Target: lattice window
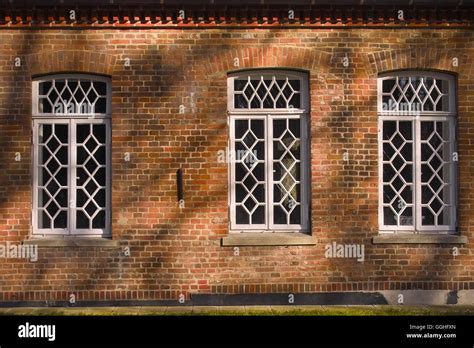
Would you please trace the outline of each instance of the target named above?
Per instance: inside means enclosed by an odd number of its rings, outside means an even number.
[[[413,226],[413,198],[414,194],[413,183],[414,162],[413,161],[413,124],[409,121],[387,121],[383,122],[383,190],[384,222],[388,225]]]
[[[301,104],[301,89],[300,80],[296,79],[290,79],[287,77],[284,79],[278,79],[274,76],[267,78],[261,75],[259,79],[249,76],[245,79],[234,79],[234,104],[235,108],[244,109],[279,109],[300,108]]]
[[[457,154],[455,150],[455,124],[454,81],[451,76],[443,74],[431,74],[401,73],[396,76],[387,76],[379,79],[379,113],[380,189],[379,218],[381,231],[403,231],[454,232],[456,228],[456,176]]]
[[[49,115],[90,114],[106,114],[111,111],[107,109],[108,83],[104,80],[99,80],[78,75],[70,75],[63,78],[50,79],[37,82],[36,87],[37,97],[34,102],[35,115]]]
[[[265,119],[238,119],[234,121],[235,136],[234,149],[238,155],[235,158],[235,188],[236,222],[239,224],[245,224],[262,225],[266,223],[265,209],[266,205],[265,157]]]
[[[37,167],[38,173],[38,213],[39,227],[48,229],[59,228],[67,228],[67,217],[69,202],[69,189],[67,180],[69,163],[69,124],[40,124],[38,127],[38,163]]]
[[[449,87],[449,80],[442,77],[409,75],[407,76],[399,76],[384,78],[382,86],[382,95],[383,111],[392,112],[408,111],[413,112],[450,112]]]
[[[301,224],[301,136],[301,123],[299,119],[289,118],[284,119],[272,119],[273,147],[273,154],[272,158],[273,172],[273,199],[272,203],[274,211],[273,218],[273,223],[278,224]]]
[[[230,74],[229,79],[229,110],[241,111],[250,110],[270,110],[282,112],[293,111],[295,112],[307,110],[308,105],[307,84],[303,73],[292,72],[288,72],[284,74],[278,71],[273,71],[272,70],[257,72],[242,72]]]
[[[107,130],[105,124],[76,124],[76,161],[77,165],[76,178],[76,228],[81,229],[105,228],[106,220],[107,174],[107,145],[106,141],[107,137]]]
[[[307,154],[307,115],[305,107],[307,99],[306,75],[263,72],[233,74],[229,78],[229,100],[231,129],[230,140],[230,150],[234,155],[234,160],[230,163],[231,181],[230,185],[231,211],[231,227],[234,232],[249,231],[302,231],[308,229],[308,196],[309,192]],[[238,103],[245,99],[245,107]],[[247,92],[250,88],[253,93]]]
[[[41,106],[33,114],[34,146],[34,188],[33,233],[45,235],[53,234],[70,235],[93,235],[104,236],[110,233],[110,113],[110,103],[109,82],[106,78],[78,75],[56,75],[34,81],[32,90],[36,91],[33,104]],[[74,98],[84,86],[89,86],[88,92],[98,87],[102,94],[93,100],[84,95],[84,99]],[[66,106],[66,112],[57,112],[61,107],[45,109],[44,105],[54,106],[56,102]],[[51,93],[57,92],[58,88],[63,92],[56,97],[51,97]],[[85,103],[92,107],[92,111],[80,106]],[[105,106],[99,99],[105,97]],[[78,108],[70,107],[71,103],[75,103]],[[93,106],[101,105],[98,109]]]

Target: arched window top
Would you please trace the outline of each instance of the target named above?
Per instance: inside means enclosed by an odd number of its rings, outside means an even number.
[[[229,102],[228,106],[230,111],[236,112],[250,110],[254,112],[272,110],[278,112],[303,112],[308,110],[308,87],[307,74],[303,72],[280,70],[254,70],[250,71],[242,71],[229,74],[228,79]]]
[[[111,110],[111,87],[109,78],[101,76],[82,74],[60,74],[44,76],[34,79],[33,84],[33,116],[65,116],[69,117],[74,116],[79,117],[83,116],[106,117],[110,116]]]
[[[405,71],[401,72],[394,72],[381,75],[378,81],[378,111],[384,115],[402,114],[411,115],[433,115],[440,114],[444,115],[449,114],[454,115],[456,111],[455,106],[455,84],[454,77],[448,74],[442,73],[423,71]]]

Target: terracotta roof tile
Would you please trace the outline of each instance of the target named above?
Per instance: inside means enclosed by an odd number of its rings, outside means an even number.
[[[272,27],[282,26],[287,27],[352,27],[356,26],[385,27],[389,26],[410,27],[453,27],[472,27],[474,15],[474,0],[446,0],[442,1],[424,0],[334,0],[330,1],[300,0],[294,1],[270,0],[251,1],[245,0],[236,1],[222,0],[181,1],[169,0],[142,0],[135,2],[128,0],[109,0],[109,3],[87,0],[55,0],[51,1],[35,0],[3,0],[0,4],[0,27],[22,27],[33,28],[37,27],[92,28],[112,27],[116,28],[145,27]],[[403,21],[398,18],[399,10],[403,11]],[[75,16],[71,17],[72,10]]]

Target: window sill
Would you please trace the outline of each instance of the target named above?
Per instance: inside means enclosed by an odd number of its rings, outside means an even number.
[[[40,247],[108,247],[112,248],[121,246],[120,245],[119,241],[102,238],[81,238],[70,237],[66,238],[33,238],[25,240],[21,243],[24,245],[37,245]]]
[[[222,238],[222,246],[278,246],[301,245],[315,245],[316,241],[311,235],[300,233],[254,233],[245,232],[241,233],[232,233],[227,236]]]
[[[382,234],[373,237],[372,242],[374,244],[467,244],[468,242],[467,237],[465,236],[442,234],[438,235],[434,234],[399,234]]]

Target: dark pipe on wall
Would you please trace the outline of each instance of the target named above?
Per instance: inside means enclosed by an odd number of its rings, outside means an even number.
[[[178,202],[180,202],[184,199],[183,194],[183,179],[182,170],[181,168],[177,170],[177,177],[176,181],[177,189],[177,196]]]

